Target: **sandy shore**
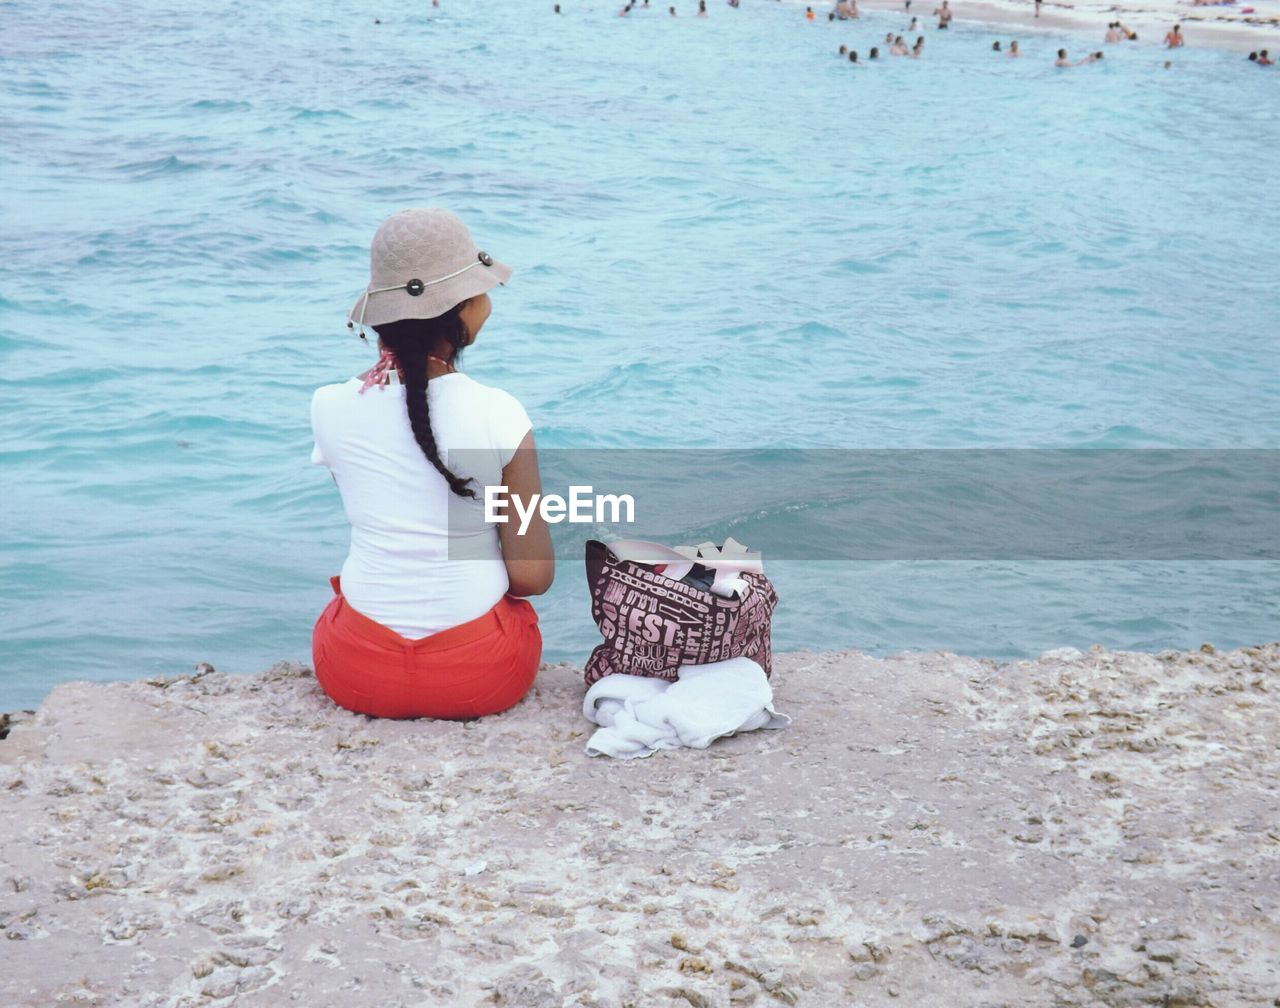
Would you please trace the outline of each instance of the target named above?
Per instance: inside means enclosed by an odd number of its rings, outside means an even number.
[[[543,669],[534,692],[512,712],[477,723],[376,722],[332,708],[305,668],[283,664],[252,678],[212,673],[169,681],[59,685],[34,717],[17,720],[0,746],[0,930],[5,935],[0,1005],[608,1006],[1222,1006],[1280,1006],[1280,643],[1227,653],[1050,653],[1033,662],[999,663],[936,653],[876,659],[857,653],[780,656],[773,679],[778,707],[796,718],[794,725],[628,763],[585,757],[579,671],[564,665]]]
[[[1103,0],[1069,3],[1045,0],[1038,20],[1035,16],[1033,0],[951,0],[957,25],[978,22],[992,25],[998,38],[1022,33],[1053,30],[1081,31],[1092,34],[1102,48],[1108,22],[1119,20],[1138,34],[1139,41],[1109,47],[1119,51],[1137,46],[1160,46],[1166,33],[1174,23],[1180,23],[1189,48],[1212,48],[1243,52],[1269,48],[1273,59],[1280,53],[1280,0],[1243,0],[1231,6],[1195,6],[1186,0]],[[902,0],[860,0],[859,9],[903,13],[903,29],[914,14],[928,33],[936,29],[937,18],[930,16],[941,0],[913,0],[910,14],[905,12]],[[1253,14],[1242,13],[1251,6]]]

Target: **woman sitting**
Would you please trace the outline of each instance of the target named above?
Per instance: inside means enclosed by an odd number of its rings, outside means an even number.
[[[312,399],[313,461],[332,470],[351,529],[350,549],[333,597],[314,627],[313,652],[316,678],[332,700],[351,711],[381,717],[472,718],[508,709],[522,698],[533,682],[542,652],[537,615],[523,596],[543,594],[552,582],[554,566],[547,526],[536,513],[521,536],[516,523],[485,523],[485,488],[502,486],[526,502],[541,490],[530,420],[520,403],[506,392],[480,384],[458,370],[461,351],[475,342],[492,309],[487,291],[510,278],[511,270],[477,248],[462,221],[440,208],[402,210],[380,226],[371,245],[371,280],[350,314],[348,325],[370,326],[378,333],[379,362],[362,376],[318,389]]]

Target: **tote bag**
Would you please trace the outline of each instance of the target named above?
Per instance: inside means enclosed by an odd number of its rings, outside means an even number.
[[[585,564],[593,617],[604,639],[592,652],[586,664],[584,678],[588,686],[607,675],[620,673],[676,680],[680,665],[712,663],[737,657],[751,658],[771,675],[771,617],[777,603],[776,591],[764,574],[760,555],[729,539],[720,548],[711,543],[675,548],[638,540],[624,540],[607,544],[592,539],[586,543]]]

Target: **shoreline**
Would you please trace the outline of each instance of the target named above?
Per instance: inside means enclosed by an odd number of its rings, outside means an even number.
[[[1050,651],[1033,660],[1000,662],[931,651],[876,658],[855,651],[775,655],[774,702],[794,723],[627,763],[586,756],[580,668],[545,665],[528,697],[507,713],[469,723],[374,721],[333,707],[305,667],[283,663],[252,677],[216,673],[129,682],[62,684],[0,744],[0,804],[12,833],[0,853],[0,927],[22,967],[0,976],[4,1004],[260,1005],[371,1002],[544,1005],[685,1002],[704,1006],[975,1003],[1076,1006],[1161,1002],[1271,1005],[1280,963],[1280,834],[1272,818],[1280,755],[1280,643],[1223,652]]]
[[[1176,52],[1163,48],[1164,33],[1175,23],[1181,24],[1188,41],[1184,50],[1207,49],[1244,53],[1267,48],[1275,59],[1280,55],[1280,6],[1267,0],[1259,0],[1260,5],[1241,2],[1233,6],[1197,6],[1172,0],[1144,0],[1140,3],[1104,2],[1070,4],[1045,2],[1039,19],[1035,18],[1033,0],[959,0],[953,4],[956,25],[986,24],[996,28],[1014,27],[1031,32],[1065,31],[1096,34],[1092,44],[1103,45],[1108,22],[1118,19],[1139,34],[1137,45],[1172,53],[1168,58],[1175,58]],[[904,10],[902,0],[862,0],[859,9],[881,13],[897,13],[908,19],[913,15]],[[937,4],[929,1],[912,4],[919,9],[916,14],[927,33],[936,33],[936,18],[929,16]],[[1255,6],[1256,14],[1239,14],[1240,8]],[[1252,24],[1243,20],[1246,16],[1270,23]]]

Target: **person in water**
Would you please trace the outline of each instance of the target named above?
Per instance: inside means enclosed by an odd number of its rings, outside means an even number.
[[[890,56],[904,56],[908,55],[908,49],[902,36],[895,37],[893,45],[890,50]]]
[[[992,43],[992,51],[997,52],[1001,52],[1002,50],[1000,41],[998,39]]]
[[[925,41],[923,36],[919,36],[910,54],[912,58],[916,58],[917,59],[921,57]]]
[[[1071,67],[1084,65],[1103,59],[1103,53],[1099,51],[1089,54],[1085,57],[1077,62],[1073,63],[1067,58],[1067,51],[1064,49],[1058,49],[1058,58],[1055,63],[1055,67]]]
[[[1015,58],[1020,57],[1021,54],[1017,40],[1012,40],[1009,47],[1008,56]]]
[[[372,239],[370,281],[348,315],[348,326],[374,329],[380,354],[377,364],[356,378],[319,388],[312,398],[313,462],[330,468],[351,526],[350,548],[330,601],[314,626],[313,657],[317,682],[335,704],[374,717],[468,719],[507,710],[521,699],[534,681],[542,648],[537,616],[526,597],[545,593],[554,578],[554,558],[546,525],[534,507],[529,524],[486,522],[487,497],[509,506],[531,502],[542,489],[529,415],[513,395],[470,378],[460,370],[461,355],[478,340],[492,307],[488,291],[509,279],[512,270],[478,248],[463,222],[445,209],[403,209],[382,223]]]
[[[850,63],[855,64],[859,63],[858,59],[858,55],[856,51],[851,50],[848,54],[848,58]]]
[[[879,57],[879,51],[878,47],[872,47],[869,52],[869,60],[877,60]]]
[[[939,17],[938,30],[947,30],[954,14],[949,7],[949,0],[943,0],[940,8],[935,9],[933,13]]]
[[[707,17],[706,0],[699,0],[699,4],[697,16],[700,17]]]
[[[1164,40],[1166,47],[1170,49],[1184,46],[1185,41],[1181,33],[1180,26],[1175,24],[1172,28],[1166,35]]]
[[[1275,62],[1269,58],[1269,51],[1264,49],[1260,51],[1257,61],[1259,66],[1270,66]]]

